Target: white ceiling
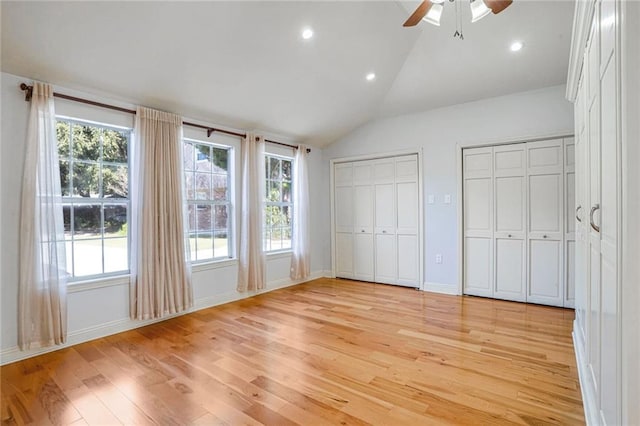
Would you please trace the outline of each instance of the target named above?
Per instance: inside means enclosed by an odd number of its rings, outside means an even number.
[[[319,146],[326,145],[372,119],[560,84],[566,81],[574,0],[517,0],[502,13],[471,24],[467,1],[459,0],[465,41],[451,37],[455,30],[455,4],[446,2],[441,28],[423,22],[410,30],[401,26],[420,1],[313,1],[117,2],[2,2],[2,71],[139,104],[181,113],[185,116],[239,129],[259,129]],[[515,38],[525,42],[524,50],[513,55],[507,48]],[[299,34],[306,25],[313,28],[315,37],[304,41]],[[378,76],[369,83],[364,77],[371,70]]]

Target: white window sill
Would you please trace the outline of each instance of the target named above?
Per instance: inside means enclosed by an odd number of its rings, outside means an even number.
[[[289,250],[282,250],[280,251],[267,252],[265,255],[268,261],[269,260],[274,260],[278,259],[287,258],[291,256],[293,251]]]
[[[130,275],[128,274],[92,279],[91,280],[68,282],[67,289],[67,293],[74,293],[91,290],[108,287],[124,285],[129,285],[130,279]]]
[[[198,263],[192,263],[191,266],[192,272],[198,272],[234,266],[238,264],[238,259],[225,259],[223,260],[219,260],[202,262]]]

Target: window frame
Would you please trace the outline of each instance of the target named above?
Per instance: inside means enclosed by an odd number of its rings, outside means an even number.
[[[235,169],[235,147],[233,146],[218,142],[203,140],[198,138],[183,135],[182,140],[182,164],[181,168],[184,196],[183,195],[187,226],[185,238],[190,241],[192,232],[190,228],[189,219],[189,206],[194,205],[196,210],[202,205],[209,205],[215,212],[215,206],[227,206],[227,255],[223,256],[215,257],[215,241],[212,246],[214,257],[197,259],[197,240],[198,230],[195,231],[195,250],[189,250],[190,254],[189,262],[193,265],[202,265],[229,262],[236,259],[235,240]],[[184,151],[186,144],[199,145],[205,145],[211,148],[223,149],[227,151],[227,188],[225,200],[206,199],[188,198],[188,192],[186,174],[190,172],[194,174],[194,179],[197,170],[187,170],[185,166]],[[214,226],[211,230],[213,237],[218,229]],[[203,172],[211,176],[219,174],[212,172]],[[194,180],[194,195],[196,193]],[[194,155],[198,154],[194,150]]]
[[[262,244],[263,252],[267,255],[274,255],[284,253],[290,253],[292,250],[293,228],[293,210],[295,207],[295,201],[293,198],[293,184],[294,180],[293,171],[295,158],[292,156],[268,151],[264,153],[265,165],[265,171],[263,183],[265,190],[262,212],[263,228]],[[272,239],[266,236],[271,234],[267,225],[267,218],[266,209],[271,206],[281,208],[287,206],[290,212],[290,224],[288,227],[291,238],[289,240],[290,244],[287,248],[267,249],[271,244]],[[270,182],[279,182],[282,195],[282,184],[287,181],[282,178],[283,174],[279,180],[274,180],[269,177],[269,171],[267,168],[271,158],[278,159],[282,163],[283,159],[291,163],[291,201],[287,202],[281,201],[268,201],[268,195],[267,190]],[[281,245],[284,240],[281,237]],[[281,226],[280,229],[287,229]]]
[[[65,229],[65,251],[67,252],[70,246],[71,253],[66,253],[67,260],[71,259],[71,265],[66,265],[68,277],[67,281],[70,286],[82,282],[113,278],[130,275],[131,269],[131,237],[130,233],[131,213],[131,152],[134,129],[130,127],[98,122],[60,114],[55,114],[56,130],[58,122],[66,122],[69,127],[69,152],[67,156],[61,157],[58,149],[58,165],[65,161],[68,165],[68,185],[67,189],[68,195],[62,195],[64,189],[61,181],[61,194],[63,210],[69,207],[69,230],[71,238],[67,239],[67,232]],[[104,161],[103,154],[104,142],[100,143],[100,160],[90,160],[73,157],[73,134],[71,130],[74,125],[90,127],[126,133],[127,141],[127,153],[126,163],[122,163],[110,161]],[[127,171],[127,198],[105,198],[103,191],[103,173],[99,172],[98,185],[100,197],[81,197],[73,194],[73,167],[76,162],[98,166],[101,171],[104,166],[116,167],[126,165]],[[105,210],[106,206],[125,206],[127,211],[126,218],[127,232],[126,237],[127,257],[127,269],[116,271],[105,272],[105,241],[124,238],[122,237],[105,237]],[[101,244],[101,265],[102,273],[86,275],[76,275],[75,244],[77,240],[83,241],[100,240]],[[101,236],[96,238],[75,239],[75,206],[100,206],[100,222]],[[56,144],[58,143],[56,134]]]

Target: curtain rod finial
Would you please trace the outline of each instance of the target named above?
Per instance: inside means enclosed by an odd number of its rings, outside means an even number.
[[[28,86],[27,84],[23,83],[20,84],[20,89],[24,91],[25,91],[25,101],[30,101],[32,97],[33,87],[34,86]]]

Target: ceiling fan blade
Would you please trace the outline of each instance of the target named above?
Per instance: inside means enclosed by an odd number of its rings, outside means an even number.
[[[405,27],[412,27],[418,24],[426,15],[431,8],[432,4],[430,0],[424,0],[413,13],[403,25]]]
[[[509,6],[514,1],[512,0],[484,0],[487,7],[492,10],[493,14],[497,14],[501,12]]]

